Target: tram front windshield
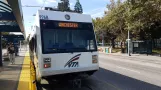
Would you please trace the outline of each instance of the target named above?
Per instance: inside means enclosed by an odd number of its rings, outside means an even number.
[[[94,32],[91,28],[91,30],[88,28],[74,28],[76,29],[70,28],[47,28],[43,27],[42,32],[42,43],[43,53],[47,54],[50,53],[68,53],[72,52],[70,53],[77,52],[86,52],[97,51],[97,48],[95,38]]]

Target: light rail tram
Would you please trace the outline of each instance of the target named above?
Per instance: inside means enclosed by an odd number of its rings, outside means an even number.
[[[39,81],[43,78],[46,79],[54,79],[58,80],[63,79],[73,79],[82,76],[89,76],[99,69],[98,56],[98,54],[96,42],[95,35],[92,22],[92,19],[90,15],[76,13],[68,12],[53,11],[47,10],[38,10],[38,11],[35,17],[35,23],[32,27],[32,33],[30,34],[29,41],[30,55],[31,59],[34,64],[34,66],[36,73],[36,80]]]

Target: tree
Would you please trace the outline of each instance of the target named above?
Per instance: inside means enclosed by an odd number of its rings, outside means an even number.
[[[69,5],[70,7],[69,2],[69,0],[61,0],[61,3],[58,3],[58,9],[61,11],[71,11]]]
[[[109,39],[110,39],[112,43],[112,47],[115,48],[115,39],[117,39],[121,41],[121,42],[125,42],[125,41],[127,37],[126,38],[127,34],[126,36],[127,31],[125,30],[126,24],[125,25],[125,20],[124,16],[125,18],[126,7],[127,7],[125,3],[123,3],[119,0],[116,2],[113,0],[111,0],[111,4],[108,4],[107,7],[108,10],[109,11],[105,12],[104,20],[105,18],[105,24],[107,25],[105,25],[107,29],[106,29],[108,33],[108,36],[110,36]]]
[[[161,20],[161,7],[160,9],[161,5],[161,1],[159,0],[140,0],[136,1],[132,0],[128,0],[127,2],[128,4],[129,9],[130,7],[129,16],[126,17],[127,24],[128,22],[129,24],[129,29],[133,34],[138,35],[139,39],[149,39],[149,37],[152,37],[148,34],[152,34],[153,30],[154,32],[154,27],[156,23],[156,22],[160,22]],[[157,27],[159,26],[158,24]]]
[[[77,1],[74,7],[74,11],[78,13],[83,13],[82,5],[80,4],[79,0],[77,0]]]
[[[8,35],[10,33],[8,32],[2,32],[2,35]]]
[[[94,20],[93,20],[95,28],[96,35],[100,33],[104,32],[106,36],[106,39],[110,40],[112,43],[113,48],[115,45],[114,43],[115,39],[116,39],[124,43],[127,37],[127,31],[129,30],[132,37],[131,39],[140,40],[154,39],[161,38],[160,34],[161,32],[161,0],[129,0],[122,2],[120,1],[122,0],[110,0],[111,2],[111,3],[107,5],[107,7],[108,11],[105,11],[105,15],[101,18],[97,18]]]

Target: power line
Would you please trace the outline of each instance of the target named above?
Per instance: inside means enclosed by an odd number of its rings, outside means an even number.
[[[42,9],[44,7],[46,0],[44,0],[43,5],[41,8]]]
[[[41,9],[44,7],[46,0],[44,0],[43,5],[41,6],[35,6],[25,5],[21,7],[41,7]]]
[[[21,7],[42,7],[40,6],[36,6],[25,5],[23,6]]]

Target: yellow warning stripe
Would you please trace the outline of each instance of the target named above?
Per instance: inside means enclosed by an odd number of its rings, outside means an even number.
[[[32,72],[31,69],[31,62],[28,51],[25,55],[25,56],[22,68],[20,75],[18,86],[17,90],[35,90],[36,88],[36,84],[31,83],[34,81],[31,79],[35,79],[33,77],[33,73],[30,72]]]
[[[31,86],[31,90],[36,90],[36,84],[35,79],[36,81],[36,76],[34,75],[36,75],[33,63],[32,62],[31,60],[30,62],[30,69],[31,75],[30,73]]]

